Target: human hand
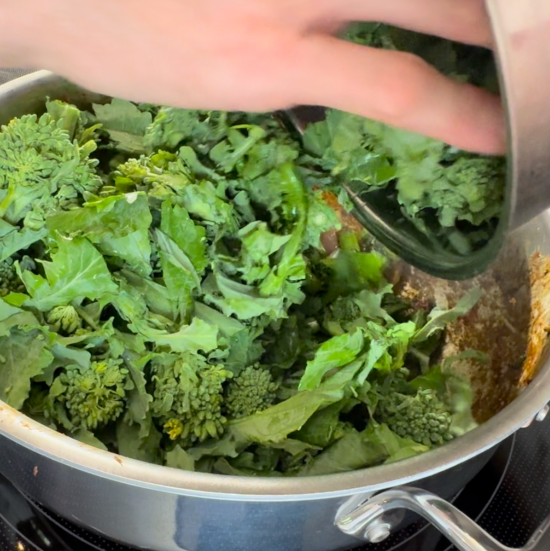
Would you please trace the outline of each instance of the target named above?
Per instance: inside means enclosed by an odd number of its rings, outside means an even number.
[[[190,108],[255,111],[270,111],[300,104],[321,105],[352,112],[439,139],[460,148],[486,153],[502,153],[505,147],[504,117],[499,99],[472,86],[447,79],[419,58],[409,54],[372,49],[336,39],[333,34],[352,20],[378,21],[475,45],[490,46],[492,38],[483,0],[158,0],[49,0],[12,0],[11,14],[0,13],[4,20],[16,21],[17,34],[10,46],[19,48],[27,64],[47,68],[89,89],[130,100]]]

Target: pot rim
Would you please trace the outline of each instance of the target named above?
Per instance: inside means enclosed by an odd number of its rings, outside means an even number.
[[[550,360],[547,356],[536,377],[511,404],[481,426],[441,447],[418,456],[395,463],[345,473],[319,476],[299,477],[257,478],[198,473],[150,464],[94,448],[44,426],[0,401],[0,433],[30,450],[82,471],[123,483],[175,494],[221,499],[225,500],[280,501],[312,500],[377,490],[409,483],[434,475],[466,461],[495,446],[536,416],[550,401]],[[22,93],[39,85],[64,80],[48,71],[38,71],[0,86],[0,98]],[[540,216],[536,221],[550,228],[550,210]],[[40,471],[35,469],[32,476],[40,476]]]

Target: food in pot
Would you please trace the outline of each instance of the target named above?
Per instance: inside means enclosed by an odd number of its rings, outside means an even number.
[[[441,142],[384,125],[358,116],[329,109],[325,120],[309,126],[304,137],[305,148],[314,156],[313,164],[331,172],[336,180],[349,185],[368,202],[368,192],[384,190],[391,205],[430,239],[451,250],[466,255],[483,247],[495,233],[503,207],[506,176],[505,158],[474,155],[448,146]],[[385,25],[369,23],[359,23],[349,29],[346,36],[349,40],[373,47],[410,52],[424,59],[446,75],[498,92],[498,81],[492,54],[489,50],[467,46]]]
[[[473,309],[482,292],[476,288],[450,307],[442,295],[435,305],[423,308],[394,293],[387,279],[388,260],[347,217],[345,196],[337,203],[338,180],[271,116],[191,111],[114,100],[87,112],[60,101],[48,101],[43,116],[26,115],[1,128],[0,143],[0,398],[28,415],[83,442],[133,458],[188,470],[243,475],[312,475],[346,471],[406,458],[440,445],[477,426],[471,413],[472,394],[468,382],[452,374],[454,360],[484,362],[484,355],[472,350],[442,360],[439,352],[446,325]]]

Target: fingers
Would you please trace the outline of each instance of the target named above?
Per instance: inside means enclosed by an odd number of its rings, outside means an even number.
[[[460,148],[487,154],[499,154],[504,152],[506,139],[503,112],[499,99],[475,87],[448,79],[420,59],[409,54],[368,48],[329,37],[316,35],[307,40],[302,51],[300,80],[296,84],[299,96],[296,100],[304,104],[322,105],[354,113],[398,127],[435,138]]]
[[[331,18],[345,21],[372,21],[384,23],[469,44],[484,46],[490,46],[493,42],[490,24],[484,0],[331,0],[327,0]]]

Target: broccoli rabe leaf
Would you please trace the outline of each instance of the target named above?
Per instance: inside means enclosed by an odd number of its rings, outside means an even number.
[[[364,432],[364,436],[368,438],[371,442],[384,449],[384,453],[388,456],[384,463],[391,463],[429,451],[429,447],[425,446],[407,438],[403,438],[392,432],[386,424],[380,424],[372,422]]]
[[[290,241],[292,235],[278,235],[271,232],[265,222],[255,221],[242,228],[237,234],[242,243],[240,260],[242,264],[239,269],[242,273],[243,279],[248,283],[252,283],[258,280],[263,280],[269,273],[271,268],[270,263],[270,257],[276,253]]]
[[[191,352],[195,353],[201,350],[208,353],[217,347],[217,337],[218,331],[217,327],[208,324],[197,318],[192,320],[191,324],[180,327],[178,331],[171,333],[151,327],[145,322],[137,320],[130,325],[132,327],[147,340],[154,343],[156,347],[163,348],[165,347],[174,352]]]
[[[346,400],[333,404],[326,407],[315,412],[302,428],[291,436],[298,440],[323,449],[344,435],[344,433],[348,427],[340,420],[341,411],[345,405]]]
[[[162,206],[161,217],[161,224],[160,229],[170,238],[174,241],[187,256],[198,274],[202,274],[209,263],[206,248],[206,233],[204,227],[195,224],[191,219],[187,211],[183,208],[177,205],[172,206],[169,202],[164,202]]]
[[[13,327],[24,326],[31,327],[39,325],[37,318],[32,313],[11,305],[4,300],[0,298],[0,336],[4,336],[9,334],[9,330]]]
[[[246,320],[266,314],[275,319],[285,316],[285,296],[261,296],[256,287],[242,284],[232,280],[220,274],[211,274],[204,281],[202,287],[206,302],[216,305],[227,316],[235,315],[238,319]]]
[[[47,227],[51,230],[67,236],[83,236],[96,245],[101,253],[126,261],[130,268],[143,275],[149,275],[151,271],[150,261],[151,249],[148,234],[148,230],[152,220],[146,196],[140,193],[132,193],[124,195],[92,200],[86,203],[82,208],[56,214],[47,220]]]
[[[47,219],[47,227],[52,231],[71,237],[84,236],[94,243],[100,243],[105,239],[116,237],[123,237],[140,230],[147,230],[151,224],[152,219],[146,195],[142,193],[131,193],[123,195],[91,199],[81,208],[59,213]]]
[[[224,434],[219,440],[210,440],[202,444],[191,447],[187,450],[190,456],[197,461],[205,457],[228,457],[235,458],[250,444],[245,435],[242,436],[230,431]]]
[[[145,152],[144,140],[143,138],[147,129],[152,122],[152,117],[151,113],[142,111],[132,103],[124,100],[117,99],[113,99],[110,104],[102,105],[95,104],[93,107],[97,120],[108,133],[110,138],[115,142],[117,148],[128,153],[132,153],[137,154]]]
[[[365,363],[357,379],[359,385],[363,384],[372,370],[377,369],[383,372],[388,372],[391,370],[398,370],[403,366],[405,355],[408,349],[410,340],[414,334],[416,327],[413,321],[402,324],[391,326],[389,329],[383,328],[372,322],[368,322],[364,330],[365,337],[369,345],[366,355]]]
[[[163,271],[165,271],[165,266],[168,263],[185,273],[190,285],[198,288],[200,285],[200,278],[193,264],[189,258],[181,248],[170,237],[157,228],[154,233],[162,261]]]
[[[384,463],[391,463],[426,452],[429,448],[408,439],[399,437],[384,424],[380,425],[372,421],[364,431],[360,432],[352,428],[348,428],[344,435],[310,462],[299,474],[308,476],[328,474],[338,472],[345,472]]]
[[[320,408],[331,403],[338,401],[342,398],[342,393],[338,391],[327,391],[319,390],[312,392],[307,391],[301,392],[286,400],[265,410],[248,417],[233,421],[229,425],[229,431],[237,440],[261,443],[277,443],[282,441],[291,433],[300,430],[311,416]]]
[[[229,351],[227,356],[224,360],[224,364],[234,375],[238,375],[246,366],[252,365],[260,360],[264,352],[264,348],[261,342],[256,339],[257,335],[251,329],[245,329],[229,338]]]
[[[315,358],[307,364],[305,372],[300,381],[299,390],[316,390],[321,384],[324,375],[334,369],[342,367],[352,362],[356,358],[363,348],[364,344],[364,335],[362,330],[357,330],[354,333],[333,337],[321,345],[315,355]]]
[[[245,329],[245,326],[237,320],[221,313],[214,309],[207,306],[200,302],[195,302],[195,308],[194,315],[198,318],[212,326],[216,326],[221,334],[227,337],[232,337]]]
[[[47,228],[43,227],[37,230],[34,230],[24,227],[20,229],[16,226],[9,224],[7,221],[0,219],[0,262],[4,261],[15,253],[26,249],[35,243],[47,236],[48,232]]]
[[[209,157],[214,162],[225,172],[230,172],[235,168],[236,164],[242,160],[254,146],[255,144],[265,136],[265,130],[261,127],[253,125],[239,125],[228,129],[226,140],[221,141],[210,150]]]
[[[12,327],[8,333],[0,337],[0,399],[16,409],[21,409],[30,392],[31,380],[42,373],[50,364],[54,358],[49,348],[49,344],[42,331],[36,329],[28,330]]]
[[[78,127],[80,123],[81,111],[75,106],[58,100],[46,101],[46,109],[48,113],[53,119],[57,121],[57,126],[62,129],[68,132],[70,140],[74,139]]]
[[[316,476],[342,472],[346,472],[381,463],[387,458],[387,453],[383,446],[380,446],[373,442],[362,433],[353,428],[348,428],[344,435],[329,447],[318,455],[299,472],[299,476]]]
[[[293,223],[291,238],[281,250],[280,257],[275,265],[260,286],[260,293],[264,296],[277,295],[281,293],[286,281],[299,281],[305,279],[305,261],[301,253],[307,222],[307,192],[294,167],[288,163],[277,169],[280,179],[277,185],[281,196],[282,211],[285,218]]]
[[[147,147],[151,149],[166,149],[173,150],[183,141],[192,143],[199,149],[204,148],[205,144],[212,142],[211,146],[223,138],[228,130],[228,112],[211,112],[191,110],[168,107],[162,107],[158,112],[151,126],[147,129],[144,141]]]
[[[142,367],[128,359],[125,363],[133,387],[127,389],[127,407],[125,417],[125,421],[130,424],[137,423],[140,427],[139,436],[142,440],[147,437],[152,427],[151,421],[148,416],[150,404],[153,399],[146,389],[147,382]]]
[[[474,288],[460,299],[454,308],[449,309],[443,297],[440,297],[440,302],[430,313],[428,317],[428,322],[420,329],[416,333],[413,338],[414,343],[420,343],[425,341],[436,332],[444,329],[448,324],[453,322],[465,315],[477,304],[483,294],[482,288]]]
[[[190,471],[195,471],[195,461],[192,456],[187,453],[180,445],[176,445],[173,450],[166,453],[166,466],[179,469]]]
[[[120,259],[132,270],[138,274],[144,276],[150,275],[151,271],[150,259],[151,255],[151,245],[148,234],[145,230],[141,229],[122,237],[113,237],[103,239],[97,246],[105,256],[112,259]]]
[[[150,429],[146,431],[148,436],[144,437],[140,436],[141,428],[136,424],[128,424],[123,421],[119,421],[116,429],[117,445],[119,454],[126,457],[155,464],[162,464],[162,452],[160,447],[161,439],[161,434],[156,430],[150,417],[147,420]]]
[[[353,297],[353,302],[357,305],[362,316],[367,319],[372,320],[382,320],[391,325],[396,323],[395,321],[382,306],[382,301],[385,295],[392,293],[392,285],[387,285],[378,292],[363,290]]]
[[[233,206],[218,195],[218,191],[214,184],[208,181],[201,181],[200,183],[184,186],[179,195],[183,206],[190,214],[206,223],[218,226],[226,227],[233,232],[236,228],[235,212]]]
[[[116,285],[113,281],[102,256],[93,245],[86,240],[81,238],[70,240],[61,238],[57,241],[58,247],[57,253],[52,253],[52,261],[42,261],[47,279],[27,271],[20,272],[20,276],[32,298],[27,305],[42,311],[48,311],[57,306],[68,304],[73,301],[85,298],[96,300],[109,293],[115,293],[117,289]]]
[[[386,263],[385,259],[380,255],[376,253],[367,253],[344,250],[340,250],[335,257],[329,257],[321,262],[331,270],[330,286],[327,296],[328,301],[332,298],[360,291],[364,289],[374,289],[383,282],[383,269]]]
[[[335,176],[342,176],[346,182],[355,181],[363,182],[374,187],[384,187],[395,178],[395,169],[383,150],[376,150],[366,128],[368,121],[359,116],[335,110],[327,110],[325,120],[309,125],[306,129],[304,136],[304,145],[308,151],[320,158],[320,163],[322,168],[329,171]]]
[[[119,285],[119,294],[115,297],[109,297],[115,307],[121,308],[121,315],[129,321],[148,317],[148,308],[152,314],[162,316],[166,322],[160,325],[166,326],[178,320],[179,309],[179,300],[183,297],[174,297],[166,286],[151,279],[142,277],[128,270],[123,269],[117,275],[117,281]]]

